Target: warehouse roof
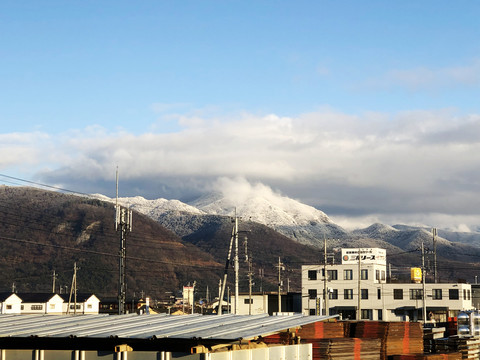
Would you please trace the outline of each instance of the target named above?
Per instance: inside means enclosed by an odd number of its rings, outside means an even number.
[[[299,314],[274,316],[264,315],[252,315],[254,316],[226,314],[220,316],[216,315],[204,315],[196,314],[179,316],[162,314],[139,315],[135,314],[123,315],[85,315],[69,316],[47,315],[8,315],[2,314],[0,318],[0,338],[7,337],[89,338],[157,339],[167,338],[176,339],[220,339],[233,341],[254,339],[258,337],[274,334],[286,329],[293,328],[315,322],[327,320],[335,316],[306,316]]]

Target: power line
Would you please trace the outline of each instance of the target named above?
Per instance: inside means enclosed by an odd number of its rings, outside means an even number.
[[[118,257],[120,254],[114,254],[106,252],[95,251],[95,250],[82,249],[60,245],[40,243],[33,241],[28,240],[11,238],[0,236],[0,240],[23,243],[31,245],[46,247],[51,247],[65,250],[74,251],[92,254],[105,256],[112,257]],[[187,267],[200,268],[204,268],[207,266],[201,265],[197,265],[188,263],[184,263],[164,261],[156,259],[152,259],[137,257],[128,256],[127,259],[141,261],[145,261],[153,263],[166,264],[176,266]],[[221,268],[221,264],[217,266],[208,266],[213,269]]]
[[[40,183],[11,176],[3,174],[0,174],[0,176],[10,179],[23,182],[26,183],[43,187],[57,190],[70,193],[82,195],[91,197],[91,195],[89,194],[84,193],[72,190],[66,189],[59,187],[49,185]]]

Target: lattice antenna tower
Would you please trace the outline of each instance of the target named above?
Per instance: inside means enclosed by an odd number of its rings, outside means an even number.
[[[132,211],[122,207],[118,204],[118,168],[117,166],[116,175],[116,191],[115,214],[115,227],[116,231],[120,231],[119,263],[119,277],[118,300],[118,314],[126,314],[125,302],[126,304],[126,243],[127,233],[132,231]]]

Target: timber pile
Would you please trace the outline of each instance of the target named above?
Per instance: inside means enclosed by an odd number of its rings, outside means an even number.
[[[373,321],[367,321],[365,322],[357,322],[352,326],[353,332],[353,336],[357,338],[378,338],[382,340],[382,359],[392,355],[407,354],[423,354],[423,333],[422,324],[415,322],[395,322]]]
[[[441,339],[445,337],[446,327],[440,327],[436,328],[424,328],[423,330],[424,352],[427,353],[433,353],[437,352],[436,345],[436,340]]]
[[[346,330],[347,322],[316,322],[309,324],[305,325],[296,331],[296,335],[302,339],[313,339],[336,338],[342,338],[346,336]]]
[[[463,359],[480,359],[480,338],[478,337],[461,338],[457,337],[448,337],[450,338],[436,339],[434,347],[436,352],[457,352],[461,353]]]
[[[263,336],[262,341],[266,344],[281,344],[286,345],[295,343],[294,342],[293,335],[291,332],[285,331],[286,332],[282,332],[264,337]]]
[[[353,332],[353,337],[358,338],[377,338],[384,339],[388,331],[389,322],[379,321],[363,321],[361,322],[357,322],[352,326]]]
[[[387,333],[385,339],[385,352],[386,356],[396,355],[403,354],[401,355],[416,354],[423,354],[424,351],[423,346],[423,331],[422,324],[417,322],[389,322],[387,328]]]
[[[358,360],[381,360],[381,340],[372,338],[368,339],[348,338],[335,338],[333,339],[320,339],[316,340],[312,339],[305,339],[301,340],[301,343],[312,343],[312,360],[349,360],[353,359]]]
[[[456,353],[436,354],[419,354],[413,355],[415,354],[401,355],[393,355],[390,360],[462,360],[462,356],[461,353],[455,352]]]

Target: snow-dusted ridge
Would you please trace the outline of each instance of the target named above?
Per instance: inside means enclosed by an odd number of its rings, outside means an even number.
[[[228,198],[218,193],[213,193],[201,197],[189,204],[210,215],[234,216],[235,214],[240,217],[269,226],[302,226],[314,223],[332,223],[325,213],[313,207],[299,202],[290,198],[278,195],[274,198],[267,199],[259,196],[252,196],[242,199],[242,202],[238,203],[233,199]]]
[[[224,197],[218,193],[211,193],[200,198],[188,204],[177,200],[169,200],[162,198],[151,200],[146,199],[140,196],[132,197],[119,197],[118,202],[122,205],[130,208],[156,219],[161,215],[170,211],[182,212],[197,215],[209,215],[232,216],[236,215],[246,220],[254,221],[269,226],[301,226],[317,224],[326,224],[331,222],[327,215],[321,211],[292,199],[285,197],[279,197],[278,201],[270,201],[261,197],[257,196],[246,198],[244,203],[235,203],[234,200]],[[116,200],[99,194],[95,194],[94,197],[104,201],[114,202]]]
[[[120,205],[124,206],[156,219],[162,214],[171,211],[184,212],[196,215],[205,215],[205,212],[178,200],[169,200],[162,198],[151,200],[146,199],[140,196],[133,197],[119,197],[118,201]],[[101,200],[115,203],[116,199],[99,194],[94,194],[92,196]]]

